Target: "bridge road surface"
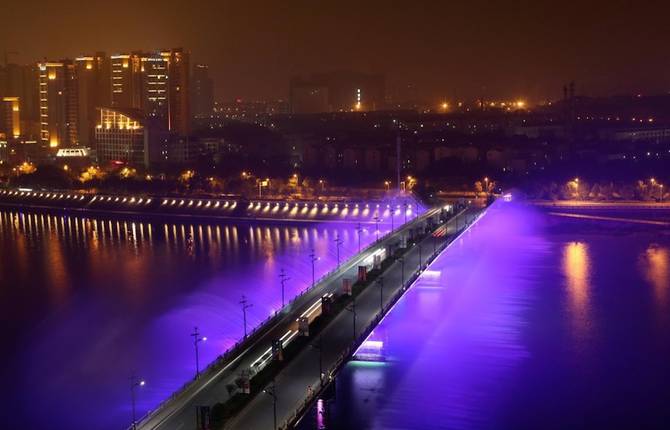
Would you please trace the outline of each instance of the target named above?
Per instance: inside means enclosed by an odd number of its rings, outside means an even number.
[[[301,313],[327,292],[340,292],[343,278],[357,279],[358,273],[358,265],[377,250],[400,239],[399,233],[414,227],[420,222],[428,218],[439,214],[441,208],[434,208],[396,229],[393,233],[381,238],[379,242],[371,244],[359,254],[344,262],[340,268],[302,296],[296,297],[295,301],[287,305],[287,314],[272,327],[264,328],[265,332],[260,338],[236,356],[230,357],[224,367],[214,373],[201,373],[199,384],[189,388],[179,396],[165,404],[154,413],[138,422],[137,429],[142,430],[193,430],[196,426],[196,406],[210,406],[228,399],[229,395],[226,385],[233,383],[242,370],[248,369],[271,345],[272,340],[280,338]],[[425,255],[432,253],[432,243],[430,249],[426,248]],[[350,326],[348,332],[351,340],[352,332]],[[377,292],[377,303],[379,303],[379,293]]]
[[[275,377],[275,390],[277,398],[277,426],[283,428],[286,421],[307,396],[309,386],[317,391],[319,384],[319,351],[312,348],[306,348],[297,356]],[[353,316],[351,312],[344,310],[322,331],[323,367],[325,372],[334,365],[340,355],[353,341]],[[235,417],[225,426],[226,430],[273,430],[273,401],[271,396],[261,392]],[[379,286],[372,282],[356,299],[356,335],[359,336],[374,319],[380,309],[380,295]],[[421,242],[423,265],[433,252],[433,240],[437,240],[438,247],[452,234],[458,229],[458,223],[465,219],[471,222],[477,215],[480,210],[468,209],[458,217],[447,222],[447,235],[436,238],[429,236]],[[384,280],[383,298],[385,308],[395,293],[400,289],[402,272],[400,262],[396,261],[383,274]],[[405,256],[405,281],[412,272],[419,270],[419,249],[415,245]]]

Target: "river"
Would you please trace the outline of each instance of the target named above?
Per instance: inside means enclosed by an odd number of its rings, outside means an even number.
[[[341,238],[341,261],[357,252],[359,239],[356,224],[330,223],[282,224],[137,222],[6,211],[0,211],[0,312],[2,316],[0,374],[2,382],[0,418],[4,428],[49,429],[125,429],[131,424],[131,374],[147,382],[136,390],[138,418],[154,407],[195,375],[195,352],[191,335],[195,326],[207,341],[199,343],[200,369],[243,337],[242,295],[252,306],[246,311],[249,330],[281,308],[280,270],[285,270],[287,277],[285,296],[287,301],[312,284],[311,249],[317,258],[314,266],[316,279],[337,265],[336,238]],[[364,226],[359,238],[363,247],[376,238],[375,224]],[[379,233],[384,234],[390,226],[381,224]]]
[[[670,291],[670,230],[668,222],[638,223],[640,214],[634,213],[621,222],[601,216],[594,218],[557,216],[522,204],[497,202],[473,228],[440,256],[379,325],[368,340],[367,357],[349,362],[336,379],[334,394],[325,395],[302,421],[299,429],[527,429],[626,428],[667,429],[670,422]],[[623,217],[619,210],[611,217]]]

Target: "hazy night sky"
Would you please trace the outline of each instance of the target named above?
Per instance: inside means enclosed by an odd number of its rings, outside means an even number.
[[[192,61],[210,64],[217,87],[217,98],[286,98],[290,75],[339,69],[386,73],[388,90],[413,82],[425,99],[528,97],[532,100],[560,97],[563,82],[576,80],[578,92],[593,95],[633,92],[662,93],[670,92],[670,24],[668,2],[598,1],[569,2],[543,1],[355,1],[214,1],[198,0],[126,1],[63,0],[59,1],[7,0],[0,7],[0,51],[20,51],[20,62],[31,62],[42,58],[57,59],[103,50],[109,53],[142,49],[183,46],[192,52]]]

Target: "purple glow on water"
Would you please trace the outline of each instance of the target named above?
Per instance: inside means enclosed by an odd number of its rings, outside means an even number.
[[[376,329],[369,340],[383,342],[385,362],[352,361],[337,378],[337,399],[328,406],[330,421],[326,428],[389,429],[452,429],[583,428],[664,428],[670,418],[666,402],[670,395],[670,387],[657,383],[670,377],[670,231],[662,228],[621,224],[588,223],[549,216],[517,203],[497,203],[464,238],[443,253]],[[309,419],[299,428],[310,429]]]
[[[122,429],[131,422],[130,376],[133,372],[147,382],[136,389],[138,418],[161,402],[195,375],[195,360],[191,334],[195,325],[208,340],[199,344],[201,369],[241,339],[244,331],[239,301],[244,294],[253,306],[246,312],[249,331],[281,308],[280,269],[292,278],[286,284],[286,302],[311,285],[310,250],[316,253],[315,273],[317,279],[336,266],[336,236],[342,239],[340,254],[342,262],[358,250],[357,224],[321,223],[284,225],[135,223],[120,221],[101,221],[71,217],[0,212],[0,309],[5,323],[0,340],[3,347],[1,376],[4,383],[1,421],[15,428],[70,428]],[[361,234],[362,248],[376,238],[375,224],[366,224]],[[380,236],[389,231],[390,223],[379,224]]]

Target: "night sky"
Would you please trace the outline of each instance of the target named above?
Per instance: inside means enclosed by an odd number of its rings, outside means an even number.
[[[389,93],[393,94],[412,83],[425,100],[524,97],[532,101],[560,98],[563,83],[575,80],[578,93],[592,95],[670,92],[670,5],[666,2],[602,1],[566,2],[546,1],[359,1],[355,2],[322,0],[302,1],[196,0],[124,1],[63,0],[59,1],[3,1],[0,10],[0,51],[20,51],[19,62],[31,62],[45,57],[55,59],[103,50],[109,53],[142,49],[183,46],[192,52],[194,61],[210,64],[217,87],[217,98],[286,98],[290,76],[318,71],[351,70],[386,73]]]

